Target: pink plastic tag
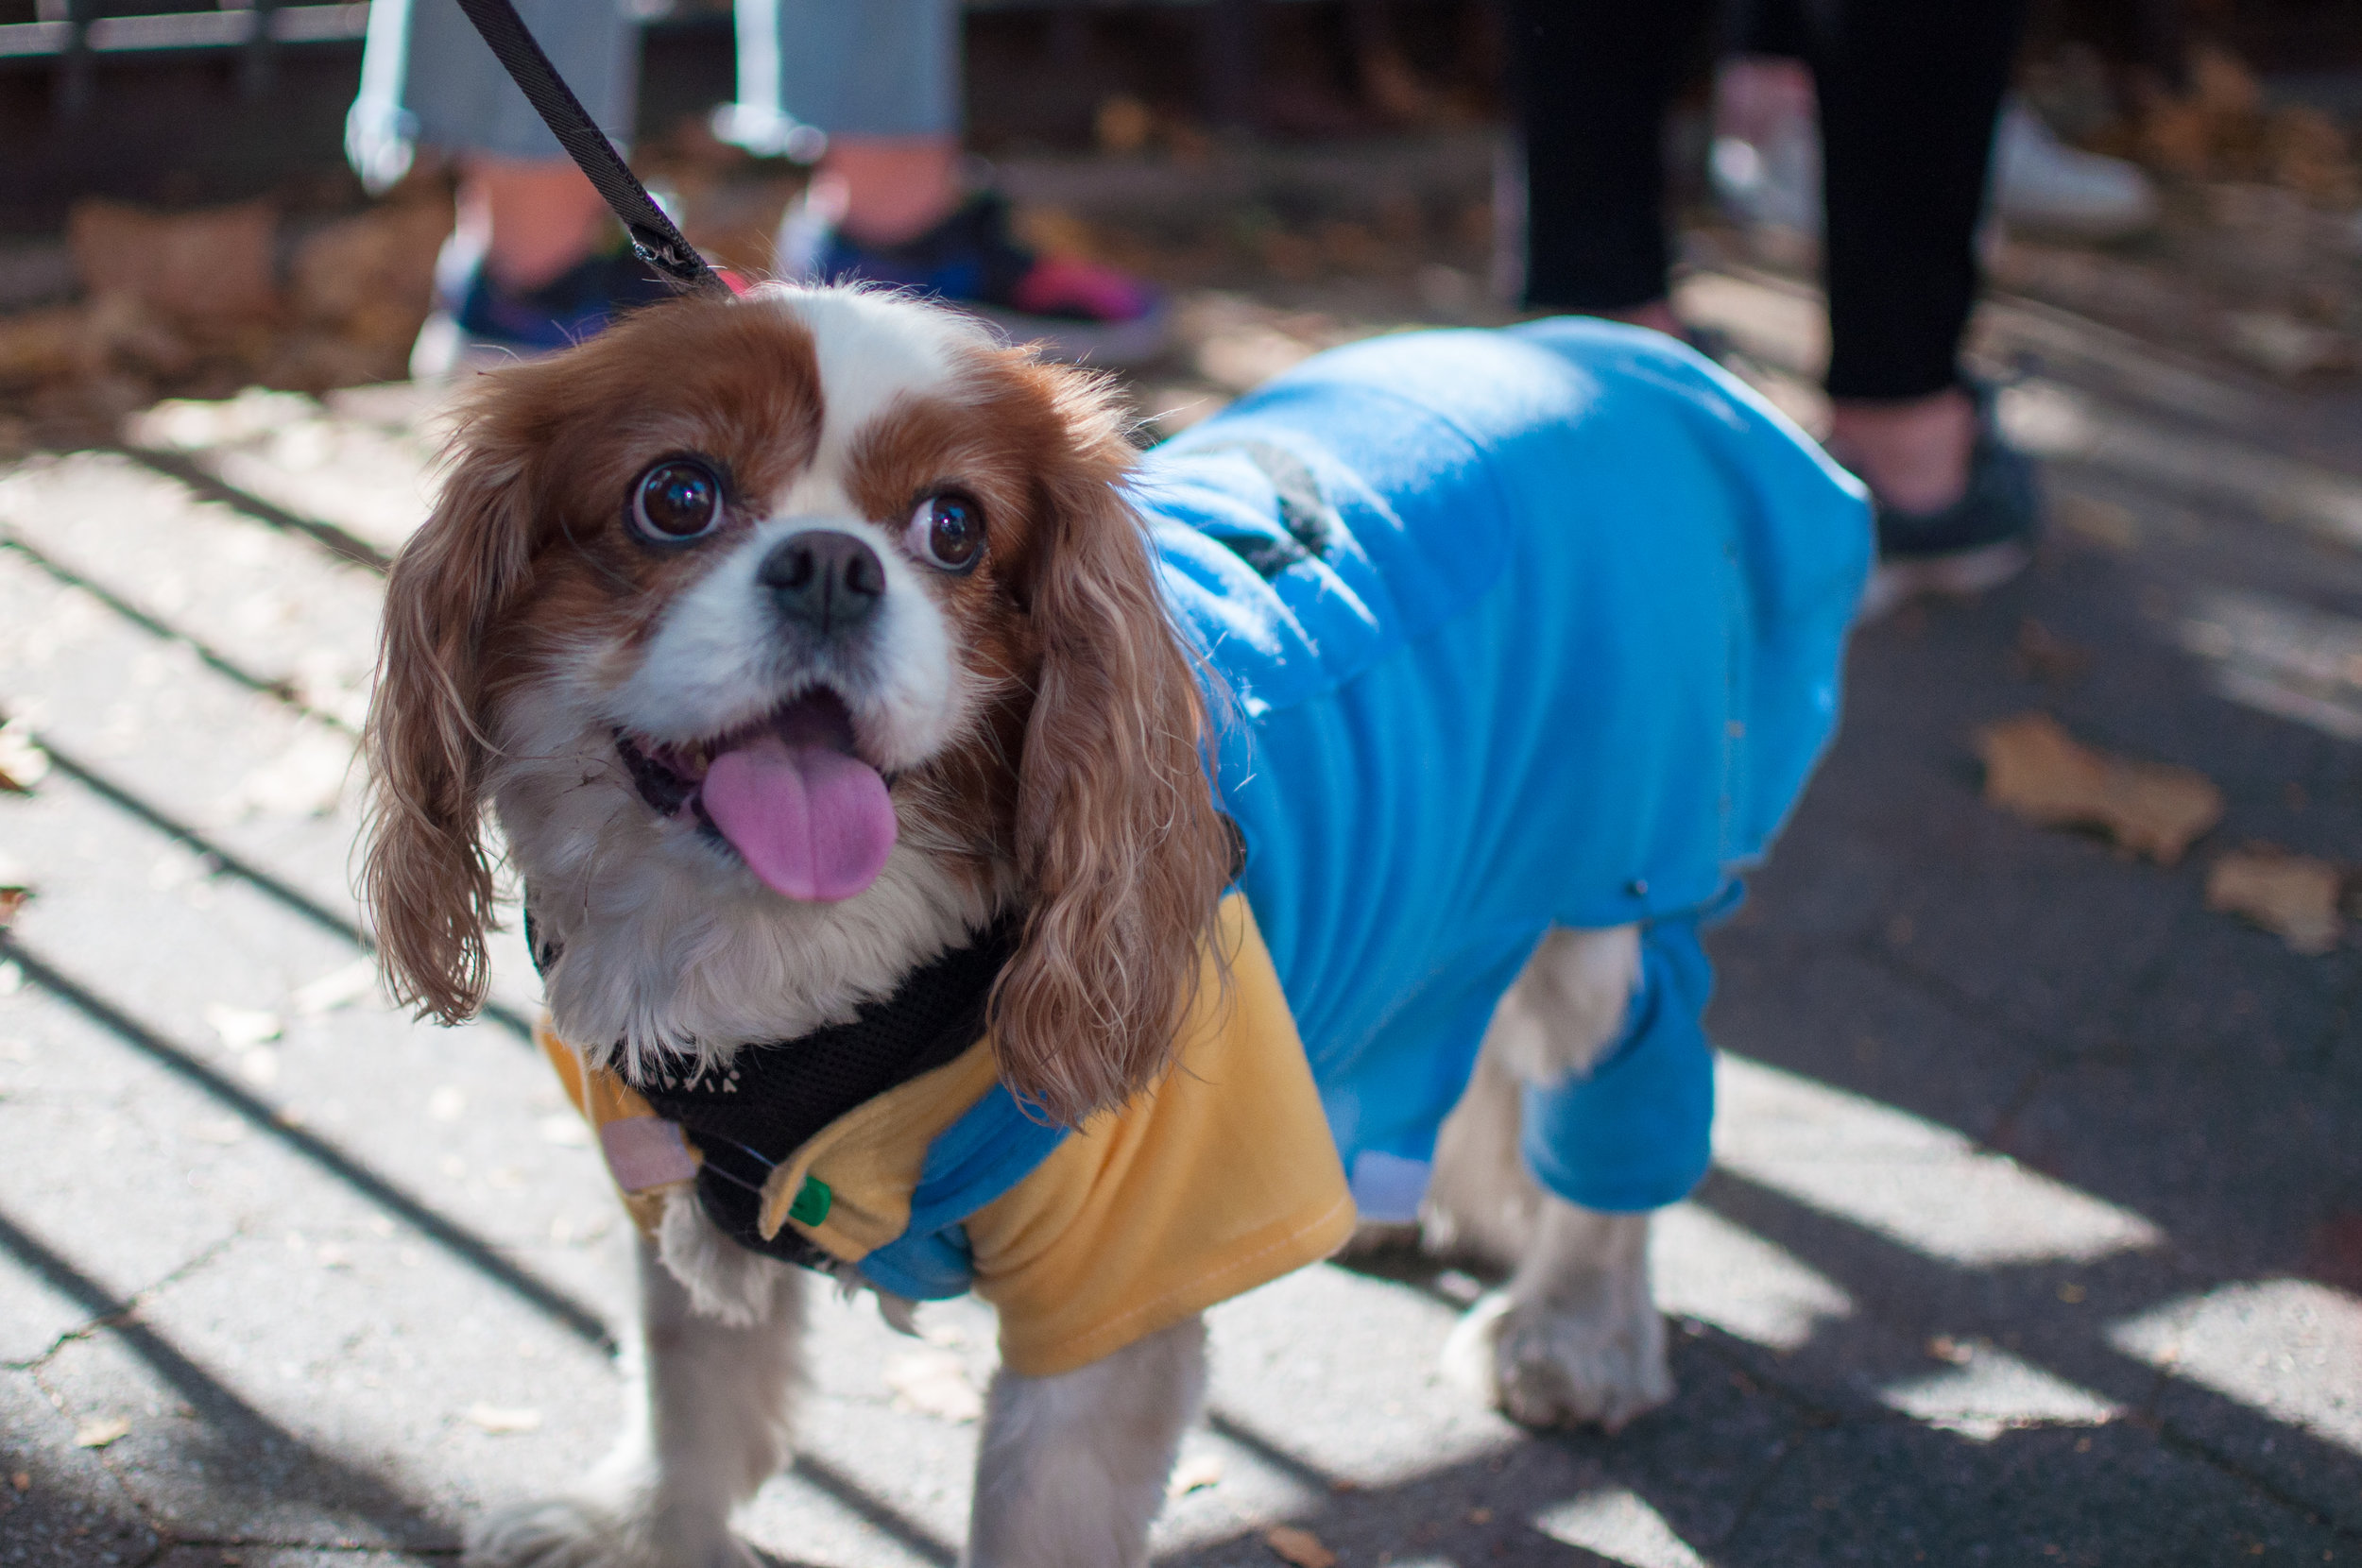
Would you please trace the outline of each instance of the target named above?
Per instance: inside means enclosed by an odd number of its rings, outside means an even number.
[[[678,1125],[654,1116],[634,1116],[608,1121],[599,1128],[600,1141],[613,1179],[625,1191],[635,1192],[693,1179],[697,1168]]]

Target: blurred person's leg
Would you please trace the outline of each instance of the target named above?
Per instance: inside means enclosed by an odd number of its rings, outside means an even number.
[[[764,125],[775,127],[784,147],[801,127],[825,134],[826,146],[812,187],[782,227],[779,265],[793,277],[865,280],[924,290],[1001,321],[1018,336],[1045,340],[1057,354],[1112,365],[1152,357],[1167,340],[1169,313],[1158,292],[1117,271],[1072,257],[1036,254],[1011,235],[1006,206],[995,193],[970,189],[963,176],[961,15],[956,0],[739,0],[740,100],[720,119],[729,134],[750,142]]]
[[[1607,315],[1675,332],[1681,330],[1667,301],[1670,260],[1663,153],[1665,111],[1708,12],[1710,0],[1664,0],[1661,4],[1627,5],[1609,0],[1515,0],[1510,9],[1508,51],[1515,79],[1524,154],[1524,302],[1531,307]]]
[[[2024,0],[1851,0],[1809,17],[1824,152],[1824,264],[1831,325],[1829,450],[1868,484],[1875,503],[1881,566],[1864,607],[1872,615],[1921,592],[1981,592],[2025,567],[2040,519],[2031,463],[2001,439],[1991,399],[1970,388],[1958,350],[1980,281],[1976,236],[1986,198],[1994,131],[2023,25]]]
[[[484,230],[484,265],[497,284],[515,291],[529,292],[547,285],[596,252],[606,235],[610,214],[606,203],[571,160],[521,160],[478,153],[463,164],[458,196],[461,226],[475,225]]]
[[[1967,487],[1978,414],[1962,380],[1958,350],[1980,280],[1975,237],[1985,198],[1994,131],[2024,18],[2020,0],[1856,0],[1828,12],[1812,42],[1824,149],[1825,261],[1833,352],[1825,383],[1833,403],[1831,449],[1859,471],[1882,502],[1908,513],[1934,512],[1959,500]]]
[[[438,310],[421,334],[413,371],[443,374],[480,351],[528,352],[560,348],[597,329],[618,310],[661,297],[664,289],[620,244],[603,200],[573,163],[453,0],[384,0],[372,9],[359,95],[347,120],[347,154],[367,183],[381,190],[406,173],[418,146],[434,147],[453,157],[459,174],[458,224],[437,265]],[[614,0],[519,0],[520,15],[595,122],[621,145],[628,143],[636,96],[636,32]]]
[[[960,179],[964,117],[961,14],[955,0],[738,0],[739,94],[727,117],[731,137],[754,147],[767,126],[781,150],[795,152],[800,140],[825,148],[814,182],[839,230],[869,244],[895,245],[923,234],[957,211],[967,196]]]

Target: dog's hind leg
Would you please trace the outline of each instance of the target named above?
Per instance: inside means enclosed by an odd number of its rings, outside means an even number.
[[[1506,1287],[1481,1299],[1455,1329],[1445,1352],[1446,1370],[1514,1419],[1533,1425],[1600,1424],[1612,1431],[1671,1396],[1664,1327],[1652,1297],[1648,1263],[1649,1214],[1599,1214],[1561,1200],[1536,1185],[1519,1151],[1520,1089],[1527,1083],[1550,1084],[1585,1070],[1618,1035],[1640,973],[1637,932],[1626,927],[1594,931],[1554,930],[1543,941],[1489,1028],[1471,1083],[1439,1136],[1434,1178],[1425,1218],[1429,1242],[1439,1251],[1467,1253],[1513,1271]]]
[[[1206,1383],[1205,1328],[1194,1317],[1073,1372],[1036,1379],[1001,1372],[992,1385],[979,1453],[967,1568],[1137,1568],[1147,1561],[1149,1527],[1162,1504],[1182,1433],[1198,1410]]]
[[[758,1559],[729,1532],[729,1517],[789,1457],[789,1406],[798,1373],[802,1319],[801,1283],[787,1266],[744,1253],[766,1271],[762,1290],[741,1286],[727,1321],[693,1299],[651,1241],[638,1247],[642,1315],[639,1375],[618,1447],[570,1495],[509,1508],[489,1515],[470,1532],[467,1559],[471,1568],[756,1568]],[[687,1212],[666,1215],[666,1256],[676,1251],[675,1228],[690,1223]],[[694,1201],[682,1199],[670,1207],[685,1211]]]

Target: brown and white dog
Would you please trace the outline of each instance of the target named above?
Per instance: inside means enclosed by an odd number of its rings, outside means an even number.
[[[446,1022],[480,1007],[498,887],[488,815],[560,961],[545,978],[556,1030],[570,1042],[608,1042],[624,1070],[687,1056],[704,1064],[838,1021],[1007,912],[1023,923],[988,1013],[1002,1082],[1069,1125],[1157,1082],[1230,874],[1232,846],[1205,785],[1215,733],[1188,647],[1166,616],[1142,526],[1120,486],[1133,459],[1124,417],[1103,382],[1001,347],[950,311],[879,293],[768,287],[738,301],[659,306],[558,357],[493,373],[468,403],[439,505],[394,566],[368,747],[375,783],[365,892],[395,994]],[[1516,1159],[1517,1083],[1564,1078],[1615,1035],[1635,981],[1636,942],[1627,927],[1546,940],[1494,1026],[1474,1084],[1442,1138],[1429,1226],[1515,1271],[1464,1323],[1452,1354],[1477,1387],[1521,1420],[1619,1424],[1669,1395],[1661,1324],[1648,1296],[1645,1216],[1594,1215],[1540,1191]],[[675,1201],[642,1253],[646,1399],[615,1456],[571,1495],[498,1513],[472,1535],[474,1559],[502,1565],[747,1563],[728,1516],[787,1457],[799,1317],[796,1270],[728,1243],[692,1202]],[[968,1560],[1023,1566],[1137,1564],[1203,1381],[1203,1330],[1194,1319],[1063,1375],[996,1379],[983,1435]]]

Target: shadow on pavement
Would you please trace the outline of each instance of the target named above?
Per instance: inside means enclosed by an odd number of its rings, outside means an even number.
[[[586,1343],[608,1353],[616,1344],[602,1317],[563,1290],[532,1275],[471,1231],[407,1193],[316,1133],[282,1117],[274,1107],[190,1051],[147,1029],[82,983],[67,976],[5,934],[0,934],[0,956],[20,965],[26,979],[240,1117],[246,1124],[289,1150]]]
[[[293,1499],[312,1504],[354,1538],[382,1540],[393,1545],[439,1551],[454,1545],[453,1527],[377,1475],[317,1449],[261,1413],[138,1318],[134,1303],[115,1297],[75,1267],[65,1256],[0,1213],[0,1252],[89,1313],[91,1321],[73,1337],[105,1335],[118,1342],[184,1401],[197,1436],[174,1440],[173,1463],[206,1474],[208,1487],[233,1500],[244,1494],[255,1515]],[[43,1495],[58,1490],[47,1475],[37,1476]]]

